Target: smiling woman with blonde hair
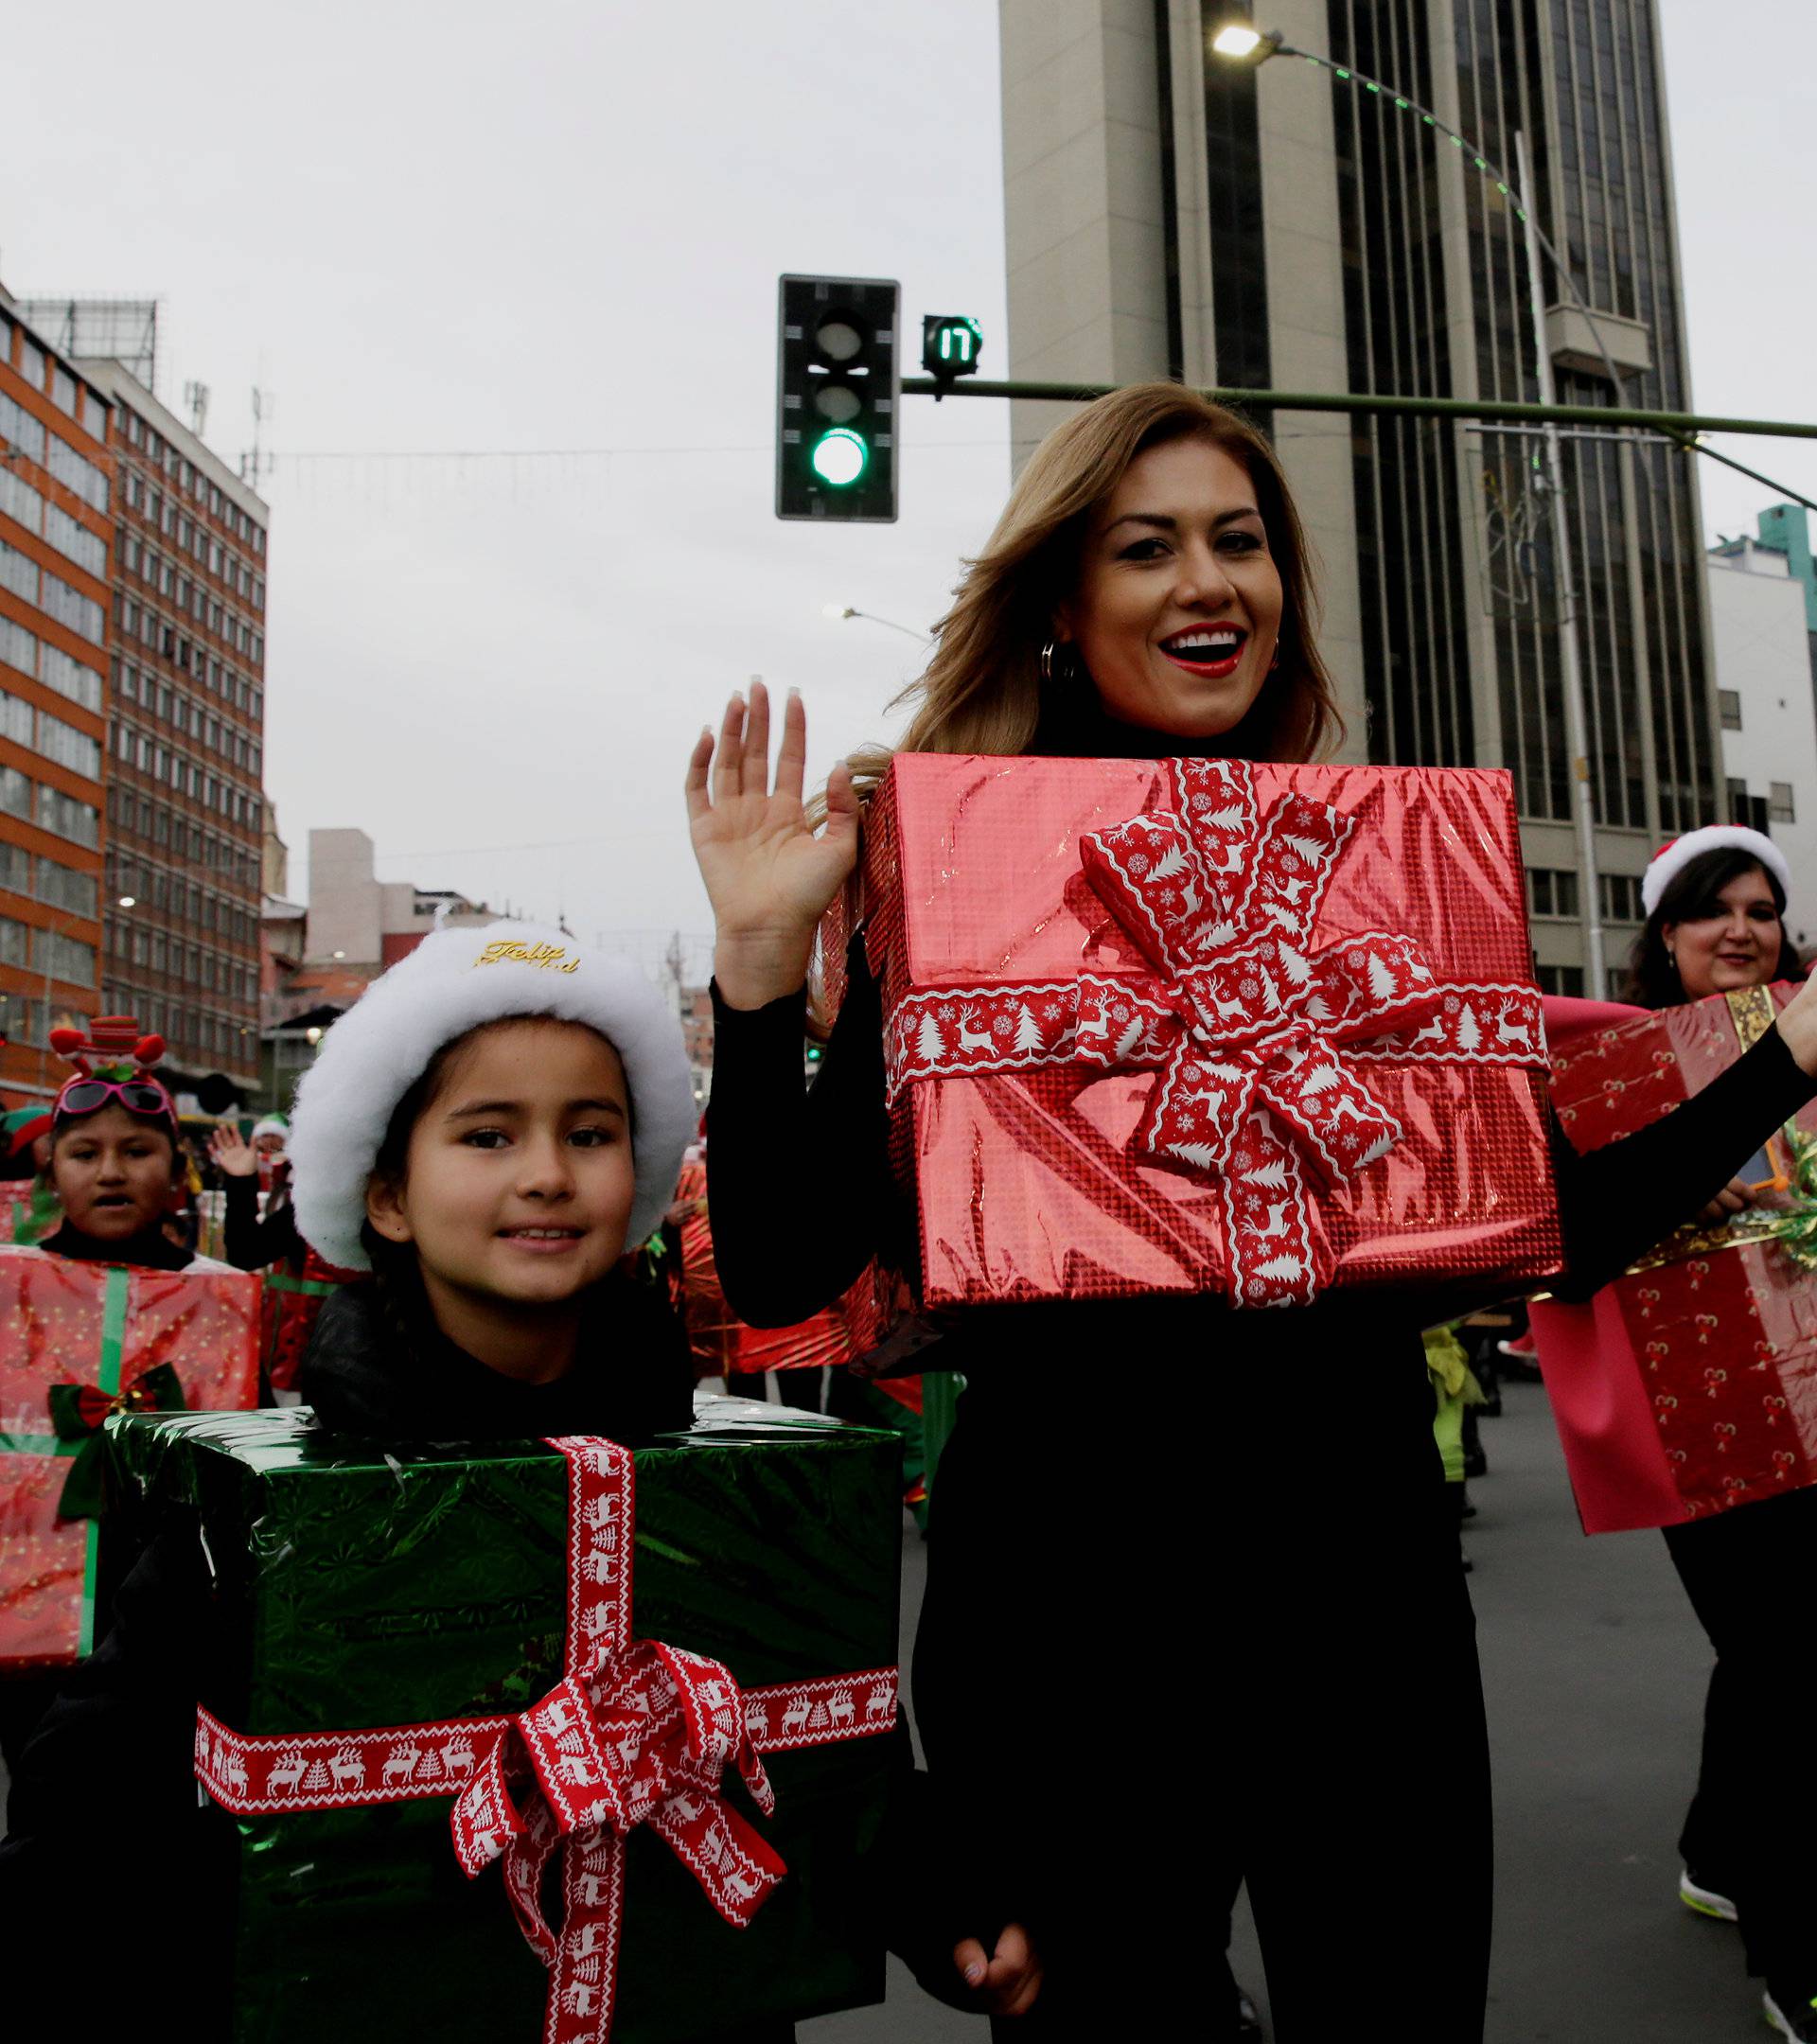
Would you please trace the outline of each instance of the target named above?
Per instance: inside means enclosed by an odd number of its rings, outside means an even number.
[[[1234,1312],[1211,1295],[981,1310],[955,1321],[926,1363],[963,1373],[968,1387],[934,1489],[914,1694],[939,1815],[932,1856],[959,1972],[999,2033],[1038,2039],[1237,2034],[1236,1998],[1222,1955],[1233,1896],[1246,1879],[1262,1940],[1278,2035],[1313,2040],[1388,2020],[1406,2036],[1465,2044],[1480,2035],[1486,1986],[1491,1872],[1487,1752],[1472,1617],[1436,1447],[1420,1327],[1443,1316],[1430,1297],[1341,1291],[1288,1312]],[[1275,454],[1252,427],[1173,384],[1143,384],[1083,407],[1035,451],[941,626],[902,749],[1144,759],[1195,753],[1302,763],[1328,748],[1338,729],[1302,528]],[[791,696],[772,778],[768,698],[756,688],[696,744],[686,781],[693,842],[716,916],[714,1230],[729,1303],[757,1325],[790,1324],[837,1298],[873,1255],[912,1269],[913,1223],[890,1179],[880,1001],[859,943],[818,1082],[801,1091],[804,986],[819,920],[854,867],[864,796],[889,754],[835,766],[816,812],[803,808],[805,716]],[[1755,1093],[1700,1101],[1578,1168],[1562,1215],[1575,1267],[1597,1283],[1718,1187],[1817,1070],[1817,1020],[1791,1009],[1758,1056]],[[1309,1505],[1309,1415],[1342,1408],[1341,1462],[1318,1471],[1329,1515]],[[1611,1159],[1640,1189],[1609,1199]]]

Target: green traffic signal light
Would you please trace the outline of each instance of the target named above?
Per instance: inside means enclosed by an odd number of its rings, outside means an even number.
[[[896,416],[900,403],[896,344],[901,294],[894,280],[785,274],[779,281],[776,512],[780,518],[889,522],[896,518]]]
[[[824,432],[813,445],[808,458],[814,472],[828,485],[840,488],[850,487],[861,479],[870,461],[870,449],[862,435],[840,426]]]

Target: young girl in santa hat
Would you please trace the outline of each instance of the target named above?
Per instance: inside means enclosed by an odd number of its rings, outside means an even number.
[[[662,1223],[697,1116],[679,1028],[659,995],[628,962],[579,952],[556,932],[524,924],[437,931],[371,988],[328,1035],[300,1088],[290,1138],[294,1212],[300,1235],[331,1265],[372,1276],[327,1301],[298,1385],[326,1426],[370,1433],[471,1436],[591,1433],[633,1439],[690,1422],[692,1374],[683,1336],[663,1297],[617,1267]]]
[[[299,1386],[325,1429],[379,1438],[455,1440],[599,1434],[632,1444],[691,1423],[693,1372],[684,1338],[663,1294],[623,1272],[620,1260],[661,1225],[696,1118],[680,1029],[661,997],[630,964],[577,952],[560,933],[516,923],[437,932],[374,984],[329,1035],[300,1089],[291,1135],[295,1216],[304,1239],[333,1264],[371,1274],[334,1295],[319,1320]],[[124,1581],[112,1632],[69,1681],[26,1750],[15,1778],[0,1867],[0,1914],[25,1944],[27,1914],[79,1878],[92,1908],[131,1907],[139,1934],[187,1941],[216,1920],[231,1819],[212,1805],[198,1809],[190,1766],[195,1700],[216,1640],[196,1542],[155,1542]],[[121,1829],[158,1842],[160,1879],[151,1891],[120,1861],[118,1893],[99,1897],[93,1840]],[[912,1961],[926,1974],[946,1965],[952,1941],[932,1938],[917,1907]],[[714,2044],[785,2044],[794,2028],[786,2022],[715,2034]],[[186,2034],[212,2037],[221,2018],[210,2008]],[[935,1989],[965,2000],[958,1966]],[[118,1762],[134,1754],[130,1787]]]

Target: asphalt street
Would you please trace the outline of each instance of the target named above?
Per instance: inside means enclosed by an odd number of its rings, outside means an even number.
[[[1734,1929],[1692,1917],[1676,1900],[1676,1837],[1694,1777],[1708,1649],[1655,1533],[1585,1539],[1579,1530],[1541,1387],[1519,1383],[1505,1388],[1506,1414],[1482,1425],[1491,1473],[1469,1487],[1478,1514],[1466,1530],[1495,1760],[1498,1882],[1495,1954],[1487,2037],[1497,2044],[1751,2044],[1764,2035],[1757,1984],[1747,1980]],[[985,2024],[933,2004],[896,1968],[888,2004],[800,2025],[803,2044],[984,2044]],[[1428,1896],[1369,1898],[1367,1861],[1355,1865],[1357,1905],[1425,1909],[1442,1936],[1443,1869]],[[1266,2015],[1265,1975],[1246,1912],[1241,1912],[1232,1958]],[[926,1564],[913,1532],[905,1540],[903,1654],[906,1665]],[[1359,2005],[1356,2034],[1395,2035],[1391,2010]]]

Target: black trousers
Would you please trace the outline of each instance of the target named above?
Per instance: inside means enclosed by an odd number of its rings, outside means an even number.
[[[1223,1958],[1231,1902],[1248,1883],[1279,2044],[1328,2037],[1372,2003],[1410,2012],[1397,2035],[1430,2044],[1469,2044],[1480,2036],[1486,1993],[1492,1868],[1487,1749],[1473,1620],[1431,1428],[1430,1392],[1417,1347],[1409,1383],[1348,1384],[1345,1470],[1305,1482],[1277,1413],[1226,1401],[1222,1413],[1121,1428],[1034,1380],[1018,1408],[979,1409],[966,1392],[930,1510],[928,1587],[914,1666],[916,1706],[944,1837],[935,1859],[986,1938],[1007,1918],[1030,1922],[1045,1958],[1048,1982],[1032,2020],[997,2029],[1029,2044],[1127,2035],[1229,2036],[1236,2016]]]
[[[1688,1868],[1737,1903],[1751,1973],[1817,1981],[1817,1862],[1810,1846],[1817,1830],[1817,1787],[1799,1753],[1798,1710],[1817,1685],[1817,1643],[1804,1612],[1817,1572],[1817,1489],[1808,1489],[1664,1531],[1668,1552],[1718,1658],[1707,1692],[1699,1781],[1680,1842]]]

